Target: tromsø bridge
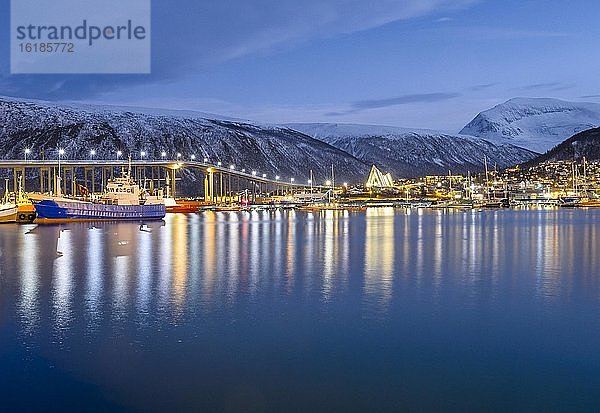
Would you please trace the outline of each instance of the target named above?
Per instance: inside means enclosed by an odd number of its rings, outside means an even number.
[[[36,191],[57,193],[58,184],[63,194],[76,196],[82,187],[93,193],[101,191],[105,188],[107,181],[131,168],[132,178],[142,186],[151,189],[161,187],[168,187],[171,197],[177,196],[177,187],[183,170],[190,170],[203,175],[203,182],[194,195],[203,196],[206,202],[215,203],[230,201],[244,191],[253,199],[262,194],[286,195],[308,190],[308,189],[326,191],[335,187],[333,180],[327,181],[325,185],[313,185],[312,181],[300,182],[292,177],[270,176],[255,170],[240,169],[233,165],[223,165],[220,161],[215,164],[205,161],[189,160],[161,160],[95,159],[81,160],[59,159],[51,160],[24,159],[20,160],[0,160],[0,169],[9,171],[12,181],[12,189],[17,190],[19,179],[34,170],[39,179],[39,184],[34,186],[31,182],[22,189],[26,191]]]

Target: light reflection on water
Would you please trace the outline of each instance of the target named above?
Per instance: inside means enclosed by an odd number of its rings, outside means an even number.
[[[529,327],[544,323],[568,324],[566,314],[587,321],[587,328],[568,332],[584,346],[600,343],[599,336],[582,337],[600,329],[599,235],[600,211],[402,211],[382,207],[361,212],[331,211],[308,213],[297,211],[211,212],[194,215],[168,215],[164,222],[145,225],[126,223],[75,224],[59,226],[8,226],[0,228],[0,326],[15,315],[15,332],[30,353],[41,347],[44,358],[62,360],[64,368],[93,379],[60,356],[59,348],[79,353],[79,363],[94,371],[93,351],[106,351],[107,341],[124,353],[138,344],[157,359],[178,359],[170,351],[199,363],[196,351],[217,354],[216,348],[260,352],[259,342],[268,347],[283,343],[311,355],[328,342],[340,353],[358,335],[365,347],[382,352],[377,338],[396,349],[394,353],[382,353],[391,359],[405,352],[407,358],[422,356],[416,349],[438,343],[485,341],[486,348],[497,346],[509,337],[524,349],[545,333],[529,337]],[[158,363],[169,378],[177,377],[176,365]],[[579,352],[593,365],[598,360],[588,355],[586,347]],[[368,354],[347,356],[368,364]],[[170,346],[187,342],[191,346],[175,350]],[[146,407],[143,401],[135,399],[126,403]],[[267,374],[258,367],[248,374]],[[559,354],[562,348],[547,349],[550,354]],[[537,343],[538,348],[551,345],[545,341]],[[316,328],[327,340],[315,336]],[[85,337],[85,344],[78,342],[77,336]],[[401,347],[405,341],[415,347]],[[97,384],[111,388],[109,382]],[[481,327],[487,333],[479,337]]]
[[[573,282],[591,282],[597,288],[597,280],[574,279],[583,264],[588,271],[598,267],[598,226],[562,219],[565,212],[539,211],[509,219],[505,212],[461,213],[410,211],[399,213],[392,208],[368,209],[364,215],[342,211],[327,211],[305,214],[287,211],[239,213],[208,212],[198,216],[171,215],[164,224],[147,228],[132,224],[76,224],[59,227],[20,228],[14,232],[16,249],[28,251],[15,261],[20,289],[18,308],[24,330],[35,329],[40,320],[40,277],[50,277],[54,328],[58,331],[67,329],[72,321],[74,295],[83,294],[90,329],[102,316],[102,307],[110,303],[115,318],[127,317],[133,309],[140,314],[150,314],[154,305],[175,315],[199,306],[206,311],[235,303],[236,299],[247,294],[255,301],[260,293],[320,295],[325,304],[344,292],[350,276],[362,278],[362,298],[365,314],[386,312],[397,288],[416,288],[415,294],[427,293],[433,304],[446,290],[460,290],[466,306],[475,306],[484,293],[497,298],[498,290],[513,282],[525,283],[514,279],[519,273],[533,277],[533,297],[547,303],[573,291]]]

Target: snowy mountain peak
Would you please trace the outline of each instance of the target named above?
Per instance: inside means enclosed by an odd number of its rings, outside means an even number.
[[[484,158],[501,168],[514,165],[532,159],[536,154],[528,150],[511,145],[497,145],[476,137],[452,134],[431,130],[413,129],[385,126],[324,123],[295,123],[287,126],[328,143],[370,164],[380,165],[383,171],[392,171],[395,176],[409,177],[438,174],[447,174],[449,170],[458,173],[474,172],[484,170]]]
[[[574,134],[587,129],[600,125],[600,104],[581,102],[571,102],[548,98],[513,98],[479,114],[467,125],[462,129],[460,133],[479,137],[497,143],[512,144],[543,153],[560,143]]]

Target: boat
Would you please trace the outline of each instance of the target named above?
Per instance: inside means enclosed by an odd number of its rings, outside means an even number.
[[[159,220],[165,217],[166,211],[162,189],[157,190],[152,193],[142,188],[131,178],[130,169],[124,176],[109,180],[104,192],[97,196],[87,193],[84,198],[70,198],[62,196],[60,192],[60,177],[58,178],[57,195],[30,194],[29,197],[33,203],[37,214],[36,223],[60,223],[78,221],[117,221],[128,220],[132,221],[149,220]]]
[[[196,201],[188,201],[171,198],[166,198],[164,199],[166,211],[168,213],[194,213],[198,212],[203,203]]]
[[[7,202],[3,202],[0,206],[0,223],[15,223],[17,218],[17,213],[18,207],[15,203]]]
[[[8,191],[8,179],[6,179],[6,187],[5,194],[1,203],[0,204],[0,223],[32,223],[35,218],[35,212],[31,203],[30,203],[22,189],[22,177],[19,177],[19,186],[17,192],[11,195]]]
[[[600,199],[584,197],[574,196],[570,197],[565,197],[561,198],[561,202],[559,205],[566,208],[600,208]]]

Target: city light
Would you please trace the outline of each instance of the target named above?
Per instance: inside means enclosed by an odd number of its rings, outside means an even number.
[[[280,179],[280,176],[278,175],[276,175],[275,179],[278,180]]]
[[[309,185],[312,184],[312,179],[308,179],[308,181],[307,181]]]
[[[217,164],[218,166],[222,166],[222,162],[220,160]]]
[[[141,151],[140,153],[140,157],[142,158],[146,156],[146,152],[145,151]]]
[[[181,153],[177,153],[177,157],[178,159],[181,158],[182,154]]]
[[[329,180],[327,180],[325,183],[326,186],[329,186],[333,183]]]
[[[246,172],[245,168],[242,168],[242,170],[241,170],[244,174]]]
[[[27,157],[29,153],[30,155],[30,151],[31,152],[29,148],[27,148],[24,150],[25,156],[25,161],[27,161]]]
[[[58,155],[62,155],[61,156],[65,154],[65,150],[61,148],[62,149],[59,149],[58,153],[60,154]]]
[[[167,156],[167,153],[164,151],[161,152],[161,157],[164,158]]]
[[[293,183],[295,180],[295,178],[291,178],[290,181]]]
[[[267,175],[266,174],[262,174],[262,178],[266,178]]]
[[[257,171],[252,171],[252,175],[255,176],[257,175]]]
[[[230,170],[234,170],[235,169],[235,165],[231,164],[233,165],[230,165],[229,169],[230,167]]]
[[[120,151],[117,151],[116,156],[117,154],[117,158],[118,160],[121,155],[122,155],[122,151],[118,150]]]
[[[196,157],[193,153],[191,156],[191,160],[195,160]]]
[[[203,161],[204,163],[208,163],[209,159],[206,157],[202,159],[204,160]]]

